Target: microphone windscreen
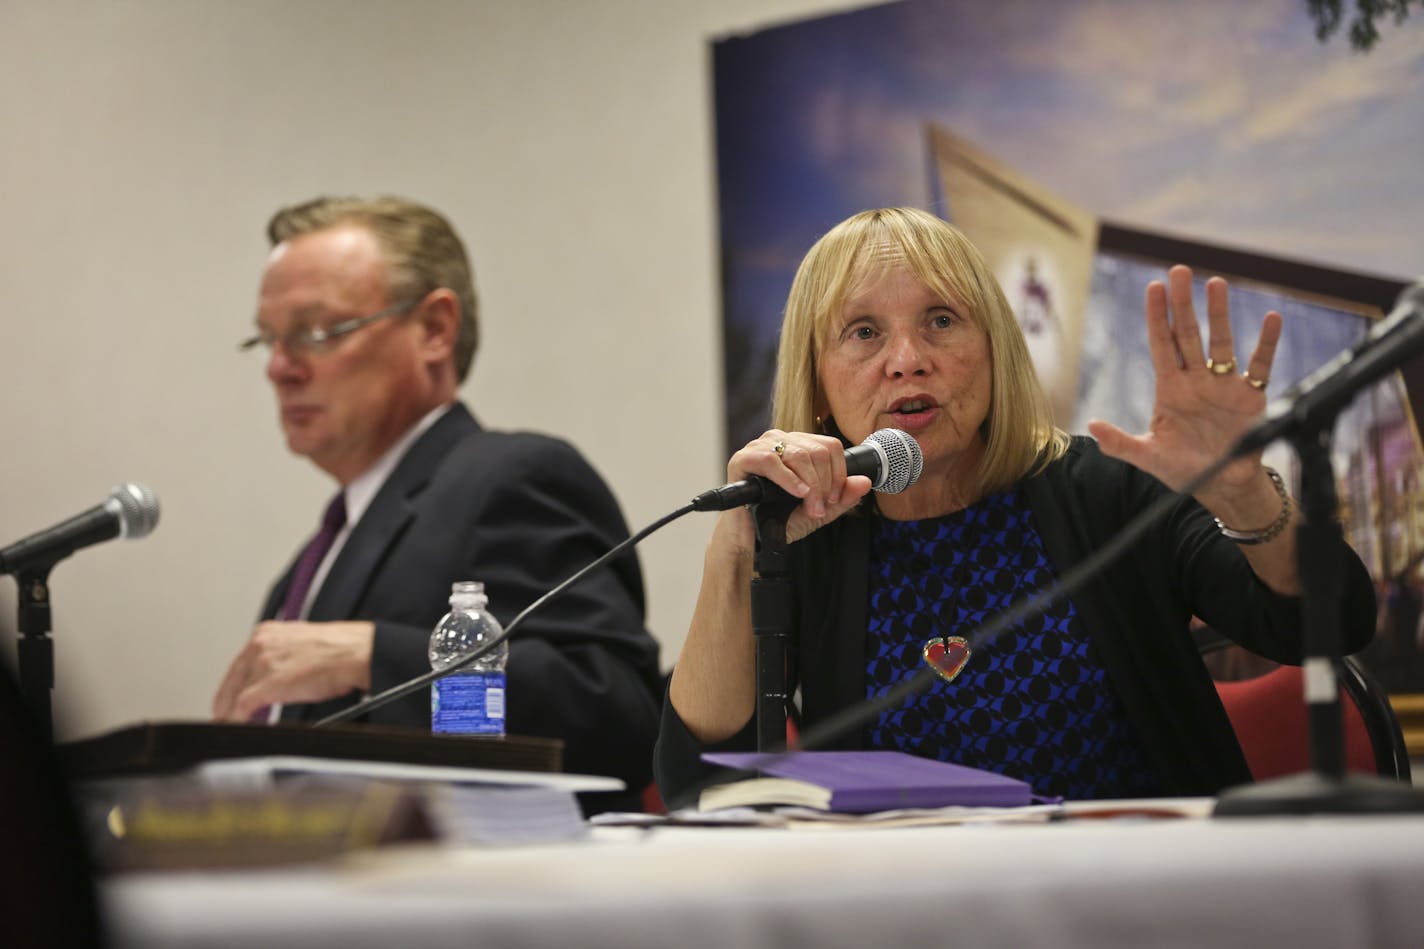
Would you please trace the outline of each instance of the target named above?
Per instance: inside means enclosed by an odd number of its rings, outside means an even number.
[[[877,445],[883,455],[885,461],[880,477],[873,486],[878,492],[890,494],[900,493],[915,483],[922,471],[923,459],[919,445],[911,435],[899,429],[882,429],[873,433],[866,439],[866,443]]]
[[[108,500],[116,504],[121,527],[120,536],[126,539],[136,539],[146,536],[156,527],[159,517],[159,504],[155,494],[146,486],[138,483],[127,483],[115,487],[111,492]]]

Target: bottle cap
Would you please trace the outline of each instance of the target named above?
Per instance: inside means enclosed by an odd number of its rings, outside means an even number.
[[[487,602],[483,583],[479,581],[458,581],[453,583],[450,599],[451,605],[459,602],[470,603],[468,602],[482,603]]]

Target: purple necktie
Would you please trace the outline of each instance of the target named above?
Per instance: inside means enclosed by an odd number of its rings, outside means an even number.
[[[339,492],[328,505],[323,516],[320,528],[305,548],[293,572],[292,579],[279,618],[285,620],[294,620],[301,617],[303,606],[318,568],[346,522],[346,511],[343,492]]]
[[[293,620],[301,618],[302,608],[319,566],[346,522],[346,511],[343,492],[338,493],[327,506],[319,529],[305,548],[294,570],[284,603],[276,618],[282,620]],[[273,706],[267,705],[256,709],[248,719],[252,723],[264,724],[273,720]]]

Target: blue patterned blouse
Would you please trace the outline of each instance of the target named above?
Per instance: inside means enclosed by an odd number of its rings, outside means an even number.
[[[1137,797],[1160,793],[1160,780],[1139,742],[1070,599],[1062,599],[1045,613],[975,649],[954,682],[937,681],[932,688],[882,715],[867,730],[866,747],[899,750],[1006,774],[1027,781],[1037,793],[1075,799]],[[935,637],[969,634],[988,618],[1055,580],[1029,509],[1017,491],[999,492],[968,508],[943,517],[901,522],[879,519],[871,535],[867,697],[876,697],[920,668],[925,642]]]

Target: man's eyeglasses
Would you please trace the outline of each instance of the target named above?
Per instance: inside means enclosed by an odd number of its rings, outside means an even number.
[[[385,318],[404,314],[414,308],[420,301],[413,300],[399,303],[370,315],[341,321],[326,327],[305,327],[283,334],[260,332],[239,343],[239,350],[244,352],[259,348],[269,351],[279,342],[288,354],[298,356],[314,355],[327,352],[343,337]]]

